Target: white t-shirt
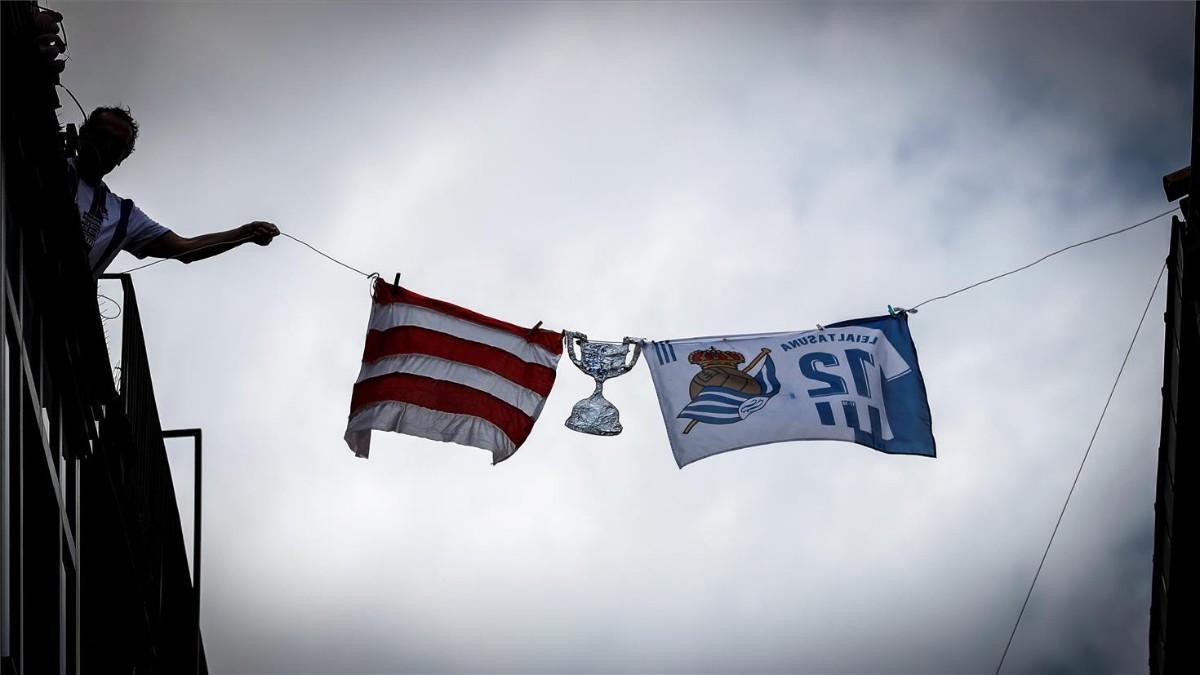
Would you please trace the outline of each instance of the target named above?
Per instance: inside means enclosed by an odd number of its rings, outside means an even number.
[[[122,249],[128,251],[139,258],[145,258],[144,247],[170,230],[153,220],[135,205],[131,208],[124,238],[115,248],[111,246],[121,215],[122,198],[111,191],[103,182],[96,188],[79,178],[75,195],[85,241],[89,247],[88,261],[94,277],[102,273]],[[105,193],[98,204],[94,203],[98,188]]]

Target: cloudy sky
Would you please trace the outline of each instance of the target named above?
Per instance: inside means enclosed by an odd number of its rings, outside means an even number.
[[[579,330],[598,340],[797,330],[910,305],[1167,209],[1159,178],[1189,162],[1192,4],[322,4],[55,4],[66,15],[71,58],[64,79],[85,105],[129,104],[143,127],[137,151],[108,181],[171,229],[189,236],[263,218],[364,270],[402,276],[409,288],[520,324]],[[203,630],[214,673],[993,671],[1168,246],[1169,218],[959,296],[929,305],[911,320],[932,408],[939,458],[888,456],[845,442],[786,443],[733,452],[676,469],[645,367],[607,385],[627,430],[615,439],[580,436],[561,424],[592,383],[567,363],[527,444],[510,460],[493,468],[487,451],[377,433],[369,461],[354,458],[341,441],[371,305],[366,280],[285,239],[191,265],[168,262],[134,274],[164,426],[205,429]],[[1162,292],[1154,303],[1007,661],[1006,670],[1142,671],[1146,664],[1162,341]],[[109,271],[137,263],[124,254]]]

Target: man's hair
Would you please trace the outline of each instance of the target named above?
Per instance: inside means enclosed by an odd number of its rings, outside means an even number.
[[[138,135],[139,127],[136,121],[133,117],[129,108],[124,106],[102,106],[96,108],[89,114],[82,127],[79,133],[84,133],[93,122],[102,114],[109,114],[120,118],[128,124],[132,132],[128,148],[128,154],[132,154]]]

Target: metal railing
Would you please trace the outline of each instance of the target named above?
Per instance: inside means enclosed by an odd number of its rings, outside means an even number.
[[[201,675],[202,648],[200,624],[201,584],[201,570],[202,496],[202,430],[198,428],[165,430],[162,433],[163,438],[191,438],[193,442],[193,550],[192,582],[194,601],[193,617],[195,642],[193,656],[196,674]]]
[[[149,624],[159,629],[158,641],[164,648],[160,654],[170,663],[159,664],[169,672],[206,672],[199,626],[201,550],[201,435],[199,429],[164,431],[161,426],[134,286],[131,277],[127,275],[102,275],[100,279],[119,280],[122,288],[120,396],[121,411],[110,411],[101,435],[107,438],[103,455],[119,497],[128,527],[141,536],[131,537],[131,551],[141,584]],[[194,517],[192,579],[187,578],[188,569],[180,516],[164,438],[191,437],[195,440]]]

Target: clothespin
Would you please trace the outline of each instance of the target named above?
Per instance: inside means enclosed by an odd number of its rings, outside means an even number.
[[[817,330],[822,331],[826,329],[822,326],[822,325],[818,323],[816,326]]]
[[[398,272],[395,276],[393,284],[394,287],[399,288],[399,283],[401,275],[402,274]]]
[[[539,320],[528,332],[527,335],[530,336],[534,335],[542,325],[544,322]]]

